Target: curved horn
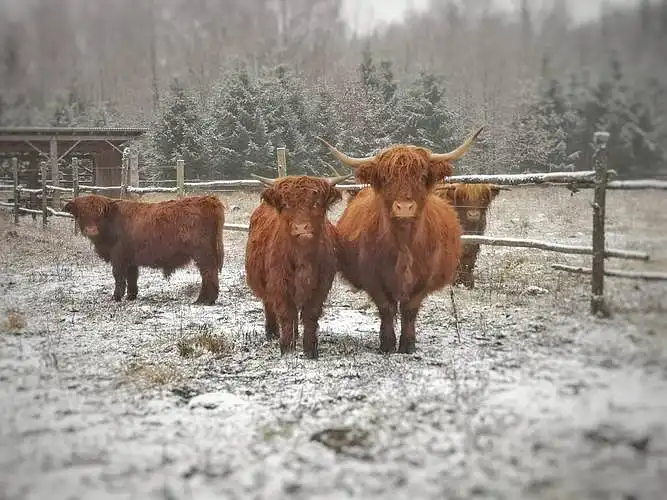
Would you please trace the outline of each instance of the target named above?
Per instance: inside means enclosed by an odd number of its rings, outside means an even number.
[[[353,168],[357,168],[363,164],[367,163],[374,160],[376,156],[371,156],[363,158],[357,158],[349,156],[341,152],[331,145],[321,137],[317,136],[316,138],[328,147],[335,157],[339,161]]]
[[[272,186],[275,181],[274,179],[271,179],[263,177],[253,173],[250,173],[251,177],[253,177],[260,181],[260,182],[266,186]]]
[[[334,186],[339,183],[348,179],[354,175],[354,172],[350,172],[350,173],[332,178],[327,179],[329,183],[333,186]]]
[[[500,190],[510,191],[512,190],[511,187],[510,187],[503,185],[492,184],[489,186],[493,189]]]
[[[447,153],[431,153],[431,159],[435,160],[448,161],[452,161],[457,159],[464,155],[470,146],[476,139],[483,129],[483,127],[481,127],[473,134],[461,145],[454,150]]]

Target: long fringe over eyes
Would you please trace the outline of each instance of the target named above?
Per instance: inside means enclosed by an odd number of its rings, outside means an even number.
[[[391,148],[380,153],[377,158],[377,167],[381,168],[383,176],[387,181],[399,183],[405,183],[419,177],[427,169],[429,162],[430,152],[424,148],[406,145],[398,145]]]
[[[458,206],[465,204],[467,202],[472,202],[476,204],[482,204],[485,206],[489,204],[493,198],[491,184],[474,184],[452,183],[441,183],[436,185],[433,193],[444,199],[455,200],[455,204]],[[455,196],[451,196],[453,190]]]

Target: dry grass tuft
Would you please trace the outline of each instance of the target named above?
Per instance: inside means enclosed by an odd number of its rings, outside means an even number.
[[[124,370],[123,379],[128,382],[136,382],[152,386],[158,386],[167,384],[178,380],[180,375],[176,368],[171,365],[164,363],[157,365],[152,363],[139,361],[132,361]]]
[[[21,332],[26,326],[26,321],[23,315],[20,311],[13,310],[9,310],[6,314],[6,318],[0,323],[1,326],[1,330],[11,333],[17,334]]]
[[[177,343],[177,348],[180,356],[186,358],[198,357],[207,352],[218,358],[230,353],[233,349],[233,343],[223,334],[214,334],[209,324],[199,325],[199,331],[192,336],[180,338]]]

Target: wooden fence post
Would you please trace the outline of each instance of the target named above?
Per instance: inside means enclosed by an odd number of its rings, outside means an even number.
[[[183,156],[179,154],[176,161],[176,177],[177,197],[181,199],[184,195],[184,161]]]
[[[287,175],[286,152],[286,147],[277,147],[277,159],[278,173],[278,177],[282,177]]]
[[[79,167],[79,162],[77,157],[73,157],[71,161],[72,161],[71,165],[72,173],[72,180],[73,198],[79,197],[79,172],[78,165]],[[75,220],[74,223],[74,235],[78,234],[78,226]]]
[[[60,173],[59,169],[58,146],[57,140],[55,136],[50,137],[50,152],[49,156],[51,165],[51,182],[53,186],[58,187],[60,186]],[[53,191],[52,200],[53,206],[56,210],[60,210],[60,193],[57,188]]]
[[[129,173],[129,148],[125,147],[123,151],[121,165],[121,181],[120,198],[124,199],[127,197],[127,193]]]
[[[604,300],[605,229],[606,203],[606,191],[608,179],[607,165],[608,161],[607,143],[609,139],[609,132],[599,131],[594,134],[595,152],[594,158],[595,178],[593,209],[593,225],[592,246],[593,250],[592,263],[592,283],[591,310],[592,314],[604,317],[610,317],[610,312]]]
[[[19,224],[19,211],[20,201],[19,178],[19,174],[18,159],[14,156],[11,161],[13,174],[13,180],[14,202],[13,200],[14,208],[14,224],[17,225]]]
[[[48,212],[47,207],[47,184],[48,176],[47,163],[43,160],[40,165],[41,165],[42,188],[41,192],[42,198],[42,219],[43,227],[46,227],[47,223]]]
[[[128,177],[128,186],[139,187],[139,152],[136,145],[134,144],[130,146],[129,158]]]

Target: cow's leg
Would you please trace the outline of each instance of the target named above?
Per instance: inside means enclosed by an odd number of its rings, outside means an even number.
[[[463,251],[457,273],[456,284],[462,284],[469,289],[473,289],[475,285],[474,280],[474,269],[479,251],[480,245],[474,244],[476,245],[464,245]]]
[[[280,329],[280,336],[279,340],[281,355],[294,351],[297,332],[295,331],[297,328],[298,312],[294,304],[290,303],[280,304],[274,308]]]
[[[316,291],[311,299],[304,304],[301,314],[301,318],[303,323],[303,347],[304,355],[309,358],[314,359],[318,358],[318,342],[317,333],[319,321],[322,314],[324,301],[329,289],[325,290]]]
[[[400,302],[401,328],[401,333],[398,351],[400,353],[414,353],[416,340],[416,318],[424,297],[423,293],[412,296],[409,300]]]
[[[394,329],[394,322],[397,311],[397,303],[387,295],[380,287],[376,289],[368,290],[371,299],[377,307],[381,322],[380,329],[380,350],[384,353],[394,352],[396,349],[396,337]]]
[[[394,323],[397,310],[397,306],[395,302],[388,301],[378,305],[378,309],[381,320],[380,331],[380,350],[384,353],[394,352],[396,349],[396,336],[394,328]]]
[[[138,292],[138,278],[139,270],[138,266],[130,266],[127,270],[126,278],[127,284],[127,293],[126,300],[132,300],[136,299]]]
[[[112,264],[112,271],[115,282],[115,289],[113,295],[113,301],[120,301],[125,294],[126,288],[127,273],[127,269],[124,265]]]
[[[265,324],[265,332],[267,340],[272,340],[278,337],[278,325],[276,316],[274,312],[268,303],[269,302],[264,302]]]
[[[217,299],[219,292],[219,280],[217,262],[217,257],[213,255],[196,258],[195,261],[200,272],[202,283],[200,292],[195,304],[213,305]]]

